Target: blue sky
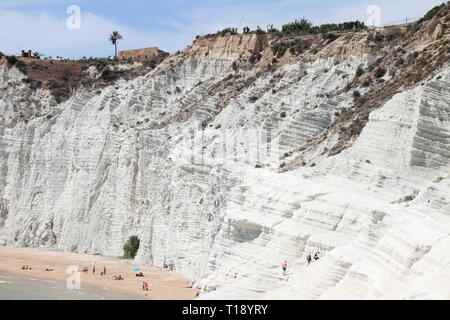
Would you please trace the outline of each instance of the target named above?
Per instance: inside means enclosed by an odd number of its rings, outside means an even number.
[[[124,38],[119,44],[119,50],[153,46],[157,46],[166,51],[174,52],[190,44],[196,35],[211,33],[229,26],[241,28],[247,25],[254,29],[258,25],[265,29],[269,23],[278,27],[297,18],[305,17],[317,24],[329,22],[340,22],[350,20],[360,20],[366,22],[368,18],[367,7],[376,4],[381,10],[381,23],[384,24],[410,17],[419,17],[434,6],[443,2],[443,0],[373,0],[369,1],[331,0],[193,0],[186,1],[176,0],[156,0],[152,1],[136,0],[119,1],[111,0],[0,0],[0,51],[9,54],[19,53],[21,49],[30,49],[41,52],[49,56],[79,57],[86,56],[108,56],[113,54],[113,49],[107,40],[108,34],[114,30],[120,31]],[[69,5],[78,5],[81,11],[80,29],[70,30],[66,27],[66,20],[71,15],[66,12]]]

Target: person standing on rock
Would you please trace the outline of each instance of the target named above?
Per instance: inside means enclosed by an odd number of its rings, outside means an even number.
[[[308,254],[307,259],[306,257],[307,261],[307,266],[309,266],[311,262],[312,258],[311,260],[311,254]]]
[[[320,259],[319,255],[320,253],[321,252],[317,252],[314,256],[314,260],[316,261]]]
[[[282,266],[283,274],[287,273],[286,272],[287,268],[287,262],[286,260],[283,264],[282,262],[281,268]]]

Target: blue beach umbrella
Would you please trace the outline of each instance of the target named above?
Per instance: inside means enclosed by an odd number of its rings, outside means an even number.
[[[139,271],[142,269],[138,268],[133,268],[132,271]]]

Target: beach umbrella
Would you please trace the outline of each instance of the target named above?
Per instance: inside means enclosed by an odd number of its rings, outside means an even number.
[[[133,268],[132,271],[139,271],[142,269],[138,268]]]

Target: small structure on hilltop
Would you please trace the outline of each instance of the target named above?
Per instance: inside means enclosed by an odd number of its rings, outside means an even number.
[[[158,64],[168,56],[171,55],[168,53],[163,51],[156,47],[148,47],[150,48],[146,48],[131,50],[120,51],[118,55],[119,59],[126,59],[141,60],[152,61],[152,60],[157,64]]]
[[[29,58],[40,59],[41,54],[37,53],[39,52],[32,53],[32,50],[24,51],[26,50],[21,50],[21,57],[24,58]]]
[[[21,50],[21,57],[26,58],[32,58],[32,50],[24,51],[26,50]]]

